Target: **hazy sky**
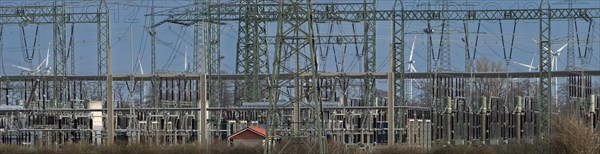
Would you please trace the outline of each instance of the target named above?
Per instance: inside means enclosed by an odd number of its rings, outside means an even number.
[[[148,34],[149,18],[145,15],[150,13],[151,1],[109,1],[111,14],[111,40],[113,52],[113,73],[132,73],[132,63],[135,67],[134,73],[139,73],[138,57],[146,73],[150,72],[150,38]],[[25,38],[20,25],[4,25],[2,39],[3,45],[2,50],[4,54],[3,61],[6,74],[19,74],[21,70],[11,65],[17,65],[27,67],[35,67],[45,58],[48,44],[52,39],[52,25],[39,25],[37,44],[34,48],[35,33],[37,25],[29,24],[23,27],[25,31]],[[187,48],[188,63],[192,61],[193,43],[193,26],[187,27],[168,23],[157,27],[157,69],[180,71],[184,70],[184,56]],[[76,24],[74,33],[76,66],[76,73],[82,75],[92,75],[97,73],[97,51],[96,24]],[[319,47],[320,54],[327,55],[320,64],[326,65],[322,70],[331,72],[336,71],[334,55],[338,55],[337,63],[346,71],[353,72],[361,71],[362,58],[357,57],[356,45],[324,45]],[[538,21],[517,21],[512,60],[523,63],[529,63],[533,54],[538,52],[538,46],[531,40],[539,38]],[[500,23],[496,21],[482,21],[479,37],[479,44],[477,48],[477,57],[485,57],[494,61],[504,61],[503,48],[501,41]],[[426,34],[421,34],[427,23],[423,21],[411,21],[406,28],[406,58],[411,48],[412,40],[416,36],[414,61],[417,71],[426,71]],[[222,32],[221,39],[222,69],[230,73],[235,70],[235,57],[238,22],[225,22],[221,27]],[[508,1],[501,0],[489,1],[458,0],[452,2],[457,5],[450,9],[466,9],[466,7],[477,9],[490,9],[497,8],[504,9],[537,8],[538,2]],[[388,66],[390,35],[390,21],[378,21],[376,25],[377,71],[386,71]],[[362,23],[356,23],[354,30],[351,23],[320,23],[314,28],[319,30],[317,35],[328,35],[331,27],[332,34],[351,34],[355,32],[362,35]],[[457,70],[464,70],[464,44],[461,40],[465,34],[451,34],[452,69]],[[567,23],[563,20],[552,20],[552,38],[556,40],[552,47],[555,50],[563,46],[567,35]],[[600,47],[600,24],[594,20],[595,27],[593,48],[597,50],[593,54],[589,69],[600,69],[599,53]],[[506,52],[510,50],[514,21],[502,21],[503,32]],[[157,11],[190,4],[194,1],[168,1],[154,1]],[[70,10],[94,10],[96,2],[84,1],[67,1]],[[587,1],[575,1],[574,8],[600,8],[600,1],[591,0]],[[579,38],[585,41],[588,31],[588,23],[583,20],[577,20]],[[478,21],[470,21],[469,30],[470,49],[473,50]],[[0,1],[1,6],[30,5],[34,3],[43,4],[50,3],[45,1],[32,1],[16,2]],[[407,1],[405,5],[407,9],[426,9],[425,1]],[[463,25],[462,21],[451,22],[450,29],[457,33],[463,31]],[[566,64],[566,48],[558,58],[558,67],[561,71]],[[378,9],[390,9],[393,1],[376,1]],[[567,4],[563,1],[552,1],[552,8],[566,8]],[[527,68],[511,63],[509,69],[515,71],[527,71]],[[275,35],[275,30],[276,23],[268,23],[267,30],[270,35]],[[440,34],[433,34],[434,48],[437,54]],[[440,22],[431,22],[436,30],[441,30]],[[533,65],[537,66],[538,60],[536,55]],[[585,42],[581,42],[582,52],[585,46]],[[70,24],[66,33],[70,35]],[[344,62],[341,66],[341,57],[344,57]],[[268,50],[272,53],[272,45]],[[358,46],[359,52],[363,46]],[[160,17],[156,21],[164,19]],[[52,58],[49,65],[52,66]],[[577,57],[577,50],[576,46],[575,51]]]

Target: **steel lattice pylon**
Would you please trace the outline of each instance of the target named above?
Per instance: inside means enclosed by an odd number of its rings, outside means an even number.
[[[60,3],[58,2],[54,2],[53,14],[57,14],[54,16],[53,31],[53,42],[54,52],[53,56],[54,64],[54,82],[54,92],[53,101],[57,102],[61,102],[64,100],[66,100],[64,96],[65,91],[64,86],[65,88],[66,74],[66,65],[67,61],[66,50],[66,34],[65,17],[64,2]],[[104,68],[103,66],[98,68]]]
[[[280,10],[288,10],[279,12],[277,27],[277,32],[273,66],[273,73],[270,84],[270,90],[271,94],[270,98],[271,108],[268,113],[267,126],[267,146],[264,153],[273,153],[274,147],[274,135],[278,135],[281,138],[292,138],[285,144],[289,144],[291,140],[298,141],[305,137],[315,138],[319,141],[319,153],[327,153],[327,148],[322,115],[322,104],[318,84],[319,79],[316,50],[314,40],[313,23],[313,17],[310,0],[293,0],[289,1],[279,1]],[[294,85],[294,96],[284,94],[294,106],[294,116],[299,114],[299,106],[303,106],[308,107],[311,114],[305,121],[295,121],[300,119],[294,118],[294,127],[298,129],[290,134],[276,134],[276,129],[280,127],[280,120],[277,114],[284,105],[279,105],[281,88],[289,82],[279,80],[279,73],[290,73],[295,74]],[[307,101],[302,101],[298,94],[302,88],[298,82],[302,73],[312,73],[310,80],[303,80],[309,85],[307,92],[311,94]],[[290,62],[295,62],[295,68],[290,68],[284,64]]]
[[[245,0],[240,2],[245,5],[240,8],[240,15],[243,20],[239,20],[236,65],[236,74],[245,74],[245,81],[236,85],[236,103],[251,101],[249,102],[262,101],[264,96],[262,92],[265,87],[261,87],[261,80],[258,79],[257,74],[265,74],[269,72],[267,52],[267,39],[266,22],[262,21],[262,15],[263,9],[258,5],[264,3],[264,0]]]
[[[567,62],[566,69],[569,70],[573,70],[575,66],[575,62],[574,43],[575,43],[574,38],[575,37],[574,32],[574,25],[575,19],[573,18],[567,20],[567,44],[568,42],[567,49]],[[572,9],[573,4],[573,0],[570,0],[567,2],[570,9]]]
[[[538,117],[540,122],[540,130],[542,133],[542,135],[549,135],[551,131],[549,123],[552,113],[552,93],[551,86],[552,82],[551,73],[551,61],[550,63],[552,57],[551,52],[551,14],[550,1],[541,1],[539,9],[541,14],[539,17],[540,28],[539,39],[540,41],[539,46],[540,52],[539,63],[540,65],[539,70],[540,74],[539,95],[539,105],[542,116]]]
[[[112,52],[110,38],[110,29],[109,8],[106,1],[102,0],[98,8],[98,12],[106,12],[98,18],[98,47],[99,67],[99,72],[106,76],[106,95],[100,95],[100,99],[105,99],[107,111],[107,123],[106,127],[107,131],[107,141],[109,145],[114,143],[115,130],[114,121],[113,91],[112,75]],[[98,86],[101,87],[101,81]]]
[[[221,65],[220,39],[221,33],[220,28],[221,22],[219,17],[220,9],[212,10],[208,9],[209,13],[205,22],[203,22],[204,28],[203,37],[205,42],[204,45],[204,50],[207,54],[207,64],[206,68],[201,68],[207,70],[207,75],[216,75],[218,78],[212,78],[208,80],[208,98],[210,102],[210,106],[219,106],[221,103],[221,93],[222,81],[220,77],[221,71]],[[217,6],[220,5],[220,1],[213,3],[207,0],[205,7],[209,8],[213,7],[218,8],[221,8]]]
[[[375,78],[370,73],[376,71],[376,52],[375,48],[376,42],[376,29],[375,25],[376,21],[375,12],[375,1],[364,0],[362,4],[363,6],[363,12],[360,14],[362,17],[364,31],[363,35],[364,41],[362,55],[364,60],[363,71],[367,73],[367,74],[363,80],[363,85],[362,106],[372,106],[376,102],[375,89],[376,85]],[[371,128],[368,124],[373,122],[369,111],[362,111],[362,118],[361,125],[366,127]],[[364,137],[360,137],[364,140],[365,141]]]
[[[451,57],[452,55],[450,49],[450,34],[449,29],[450,31],[449,25],[450,25],[448,20],[443,20],[442,25],[441,36],[438,54],[437,53],[438,57],[436,59],[440,61],[436,63],[437,65],[436,71],[451,71]],[[448,0],[444,0],[442,3],[442,11],[450,9],[449,8],[449,4]],[[448,14],[440,14],[444,16]]]

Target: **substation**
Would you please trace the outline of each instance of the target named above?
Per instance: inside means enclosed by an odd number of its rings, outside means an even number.
[[[12,6],[0,6],[0,27],[15,27],[31,25],[52,25],[51,66],[48,71],[32,70],[22,74],[5,74],[0,77],[0,144],[59,146],[68,143],[113,144],[117,142],[153,144],[175,144],[198,143],[205,146],[216,141],[227,141],[229,136],[248,126],[258,126],[268,130],[264,144],[267,152],[273,152],[275,145],[318,143],[314,150],[324,153],[327,141],[366,148],[382,145],[401,144],[428,148],[441,145],[532,143],[551,134],[550,120],[561,112],[570,112],[581,116],[581,120],[600,132],[599,95],[593,84],[600,70],[589,65],[600,61],[591,58],[599,29],[600,7],[596,1],[586,8],[573,7],[572,0],[560,5],[552,1],[532,1],[524,8],[474,6],[460,1],[417,1],[409,3],[400,0],[384,1],[390,6],[379,8],[375,0],[323,2],[306,0],[276,1],[261,0],[219,1],[189,1],[184,5],[170,8],[154,7],[154,2],[149,2],[148,24],[145,28],[149,47],[151,66],[149,73],[114,74],[113,55],[118,52],[111,47],[111,21],[109,1],[93,2],[93,9],[77,9],[62,1]],[[512,64],[511,60],[515,31],[522,24],[535,30],[537,43],[528,44],[536,49],[533,57],[539,65],[529,71],[477,71],[476,55],[490,51],[478,45],[481,23],[501,26],[504,58],[506,65]],[[193,31],[190,66],[185,72],[163,71],[157,65],[161,33],[155,30],[166,25],[187,27]],[[95,52],[97,75],[76,74],[74,34],[78,26],[96,28],[97,38]],[[226,24],[237,26],[237,42],[227,42],[236,48],[234,72],[222,73],[222,26]],[[414,72],[413,52],[426,54],[427,71]],[[327,64],[323,53],[332,46],[343,47],[354,54],[329,56]],[[325,65],[344,66],[345,57],[354,58],[357,69],[349,71],[337,67],[324,71]],[[555,69],[557,48],[565,49],[566,69]],[[425,39],[426,50],[414,51],[414,33]],[[385,52],[376,52],[376,44],[382,46],[381,37],[391,39]],[[405,29],[411,22],[424,25],[419,32],[409,32]],[[22,33],[9,33],[0,29],[0,40],[15,38]],[[488,89],[510,89],[519,85],[527,90],[502,93]],[[565,39],[555,40],[555,30],[567,33]],[[558,80],[566,89],[557,95]],[[459,65],[450,58],[465,57]],[[555,103],[560,96],[567,103],[559,105]],[[375,31],[390,31],[386,36]],[[385,57],[385,61],[376,61],[377,57]],[[459,44],[462,50],[450,48]],[[462,43],[454,42],[461,37]],[[379,70],[382,65],[388,70]]]

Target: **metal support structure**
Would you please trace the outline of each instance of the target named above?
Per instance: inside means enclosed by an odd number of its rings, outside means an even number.
[[[541,73],[537,72],[473,72],[474,73],[466,72],[446,72],[442,73],[436,73],[437,75],[444,76],[460,77],[487,78],[539,78]],[[159,78],[173,78],[196,79],[200,78],[200,74],[136,74],[132,76],[131,74],[113,74],[113,80],[118,81],[129,81],[132,77],[137,81],[150,81],[155,76]],[[319,76],[328,78],[343,77],[350,79],[362,79],[369,74],[362,72],[319,72]],[[21,80],[33,80],[38,79],[41,81],[47,81],[54,76],[48,76],[40,75],[42,76],[20,75],[10,75],[8,76],[1,76],[0,81]],[[94,81],[103,80],[107,77],[104,75],[100,76],[94,75],[74,75],[76,76],[68,75],[66,80],[89,81]],[[424,79],[428,78],[429,73],[425,72],[415,72],[417,73],[405,72],[405,79]],[[221,76],[223,80],[244,80],[243,74],[222,74]],[[568,77],[573,75],[573,71],[552,71],[553,77]],[[587,76],[600,76],[600,70],[586,70],[584,71],[578,71],[577,73],[585,74]],[[376,72],[370,73],[377,79],[387,79],[389,72]],[[292,80],[296,74],[279,73],[279,79],[286,80]],[[303,79],[311,77],[313,73],[303,73],[298,75]],[[273,74],[261,74],[258,78],[263,79],[270,78]],[[207,75],[207,78],[215,78],[217,76]]]
[[[566,70],[573,70],[575,66],[575,59],[576,61],[574,49],[575,44],[574,37],[575,39],[574,30],[574,26],[575,18],[569,18],[571,19],[567,19],[567,50],[566,48],[567,54],[567,61]],[[571,9],[572,9],[574,1],[575,0],[568,0],[568,8]]]
[[[363,72],[369,73],[376,72],[376,59],[375,61],[376,56],[376,52],[375,48],[376,42],[375,36],[376,32],[375,22],[375,1],[367,2],[370,0],[364,0],[363,7],[364,11],[362,15],[363,16],[364,28],[363,38],[364,38],[363,52],[364,64]],[[363,99],[364,105],[370,106],[375,100],[375,79],[371,76],[366,76],[363,82],[365,87],[363,93]]]
[[[98,8],[98,12],[105,12],[105,14],[100,14],[100,17],[98,19],[98,48],[99,66],[98,71],[99,75],[103,75],[106,76],[105,85],[106,83],[106,94],[101,93],[100,99],[105,99],[106,103],[107,113],[106,111],[107,119],[106,123],[107,135],[107,144],[110,145],[114,143],[114,138],[115,134],[114,129],[114,112],[113,95],[112,72],[112,54],[110,42],[110,29],[109,8],[106,1],[102,0]],[[99,87],[103,84],[99,81]]]
[[[76,71],[76,65],[75,60],[76,62],[75,53],[75,37],[74,35],[75,27],[73,22],[71,25],[71,30],[69,43],[69,47],[68,51],[70,59],[70,73],[71,75],[75,75]]]
[[[539,20],[541,13],[539,9],[523,9],[469,10],[406,10],[400,15],[398,11],[395,16],[404,16],[406,21],[419,20],[423,21],[430,20],[435,20],[439,21],[446,20],[505,20]],[[364,21],[364,3],[317,3],[311,6],[314,13],[313,17],[315,22],[336,21],[342,20],[345,21]],[[186,25],[190,25],[197,21],[194,16],[198,13],[193,12],[193,6],[189,5],[170,10],[163,11],[154,13],[154,15],[167,17],[153,26],[158,26],[165,23],[172,23]],[[572,9],[564,8],[550,10],[552,19],[587,18],[598,18],[600,15],[600,8],[576,8]],[[225,4],[220,5],[221,15],[220,17],[221,21],[237,21],[241,20],[239,11],[242,4],[238,3]],[[272,2],[261,4],[264,16],[261,19],[266,22],[275,22],[280,11],[278,4]],[[394,10],[375,10],[374,20],[383,21],[390,21]],[[208,10],[202,10],[199,14],[206,17]],[[335,15],[330,12],[337,12]],[[337,7],[329,7],[333,5]],[[507,15],[508,11],[511,15]],[[208,8],[211,9],[218,9],[216,8]],[[302,7],[306,7],[304,4]]]
[[[54,2],[54,7],[53,11],[54,15],[53,32],[53,42],[54,52],[53,56],[54,68],[54,83],[54,90],[53,101],[57,105],[60,103],[62,106],[62,102],[67,99],[65,99],[64,95],[66,91],[65,90],[66,74],[67,76],[66,69],[67,58],[66,51],[66,26],[65,12],[64,8],[65,8],[64,2]]]
[[[154,26],[150,26],[149,29],[150,43],[152,44],[150,45],[151,51],[151,74],[156,74],[156,36],[156,27]],[[152,99],[152,103],[155,108],[159,107],[158,93],[157,88],[157,81],[156,77],[153,77],[151,83]],[[155,18],[154,11],[155,13],[154,6],[154,0],[152,0],[151,9],[152,15],[150,15],[150,22],[151,24],[155,24]]]
[[[245,80],[243,83],[236,85],[236,102],[251,102],[264,100],[262,91],[266,88],[261,86],[262,81],[257,78],[257,74],[265,74],[269,72],[267,49],[267,39],[266,22],[262,20],[262,12],[264,11],[260,4],[264,3],[264,0],[244,0],[240,2],[244,4],[244,6],[240,7],[240,14],[241,20],[239,21],[236,63],[236,74],[245,74]]]
[[[199,65],[200,63],[201,37],[200,33],[201,27],[200,22],[196,22],[193,24],[194,32],[194,44],[193,51],[194,49],[193,56],[193,60],[192,58],[193,64],[191,65],[192,67],[192,73],[199,73],[200,69],[201,69]],[[195,0],[194,3],[194,12],[199,12],[201,10],[200,5],[200,0]],[[196,21],[200,21],[201,17],[198,13],[194,13],[194,17]]]
[[[442,29],[439,50],[437,55],[438,57],[436,58],[439,62],[436,63],[437,65],[436,71],[451,71],[451,55],[452,57],[450,46],[450,24],[449,20],[442,20]],[[442,3],[442,11],[449,10],[449,4],[448,0],[443,0]],[[443,16],[450,15],[448,14],[440,14]],[[444,18],[446,17],[441,17]]]
[[[218,8],[215,10],[208,9],[209,13],[207,17],[205,22],[203,22],[205,28],[203,34],[204,42],[204,48],[207,55],[207,63],[206,67],[201,68],[207,70],[207,75],[216,75],[216,78],[212,78],[209,80],[207,80],[208,95],[208,99],[210,103],[210,106],[217,106],[221,104],[222,90],[221,69],[221,63],[220,40],[221,34],[220,28],[221,22],[219,16],[221,11],[219,10],[220,0],[214,3],[207,0],[204,7],[207,8]]]
[[[0,25],[38,23],[53,24],[54,58],[54,74],[46,76],[10,75],[0,76],[0,81],[4,83],[1,96],[8,103],[18,99],[27,101],[24,109],[0,109],[1,113],[31,113],[36,115],[69,115],[53,119],[60,122],[72,121],[74,116],[89,117],[90,112],[105,113],[103,133],[96,139],[105,138],[108,145],[114,143],[115,136],[128,135],[141,125],[151,123],[150,118],[143,121],[137,118],[153,117],[154,124],[164,126],[140,134],[149,138],[156,138],[157,142],[164,143],[195,140],[206,147],[215,134],[221,137],[223,129],[213,127],[212,122],[221,120],[221,116],[230,118],[225,120],[248,120],[247,115],[266,115],[268,127],[266,153],[274,153],[274,140],[308,141],[318,139],[320,153],[327,153],[326,131],[335,142],[349,134],[353,142],[372,143],[374,139],[378,144],[387,135],[388,144],[405,143],[404,137],[409,125],[415,134],[426,130],[415,130],[416,127],[436,127],[433,132],[435,140],[451,142],[453,137],[461,145],[463,137],[470,141],[480,140],[493,144],[500,138],[511,138],[499,133],[509,134],[498,121],[498,117],[520,116],[522,112],[510,113],[498,105],[498,98],[491,95],[489,109],[484,96],[479,114],[474,109],[463,109],[465,102],[459,95],[453,105],[446,105],[446,113],[439,109],[406,107],[404,79],[431,78],[431,73],[404,72],[405,25],[411,20],[427,20],[444,22],[441,47],[445,46],[443,40],[448,36],[449,20],[463,21],[467,33],[469,20],[540,20],[540,72],[471,72],[472,64],[467,64],[466,72],[450,72],[450,64],[439,64],[449,68],[434,72],[442,84],[462,84],[461,77],[482,78],[540,78],[542,83],[539,87],[539,99],[529,98],[525,101],[523,127],[527,133],[522,138],[531,138],[539,135],[533,130],[541,130],[544,138],[550,135],[548,120],[552,114],[551,77],[570,77],[579,72],[587,77],[600,76],[600,71],[552,71],[550,62],[551,54],[550,20],[576,18],[600,18],[600,8],[566,9],[550,9],[549,3],[542,2],[540,9],[468,10],[449,10],[447,4],[440,10],[404,10],[401,1],[397,0],[393,10],[376,10],[374,1],[365,0],[354,3],[312,3],[308,0],[286,0],[276,4],[271,1],[255,0],[227,3],[195,0],[194,8],[164,17],[169,11],[152,12],[150,32],[152,39],[152,74],[112,74],[110,35],[107,2],[101,1],[96,13],[72,13],[64,3],[45,6],[0,7]],[[189,26],[194,25],[194,71],[181,74],[156,74],[156,28],[162,23],[175,23]],[[86,76],[74,75],[73,55],[67,55],[67,23],[92,23],[98,25],[98,74]],[[354,72],[319,72],[317,44],[341,44],[345,43],[364,47],[357,53],[361,70]],[[223,22],[241,20],[237,54],[235,74],[220,74],[220,26]],[[392,24],[389,72],[375,72],[375,22],[383,20]],[[126,99],[118,98],[119,91],[125,89],[117,84],[151,81],[154,107],[121,106]],[[318,27],[315,23],[324,22],[350,22],[354,25],[364,23],[364,33],[352,35],[329,35],[315,36],[313,28]],[[257,106],[236,104],[232,107],[222,105],[223,81],[241,81],[242,85],[235,85],[242,95],[235,100],[239,103],[255,103]],[[18,131],[56,132],[58,145],[72,139],[69,133],[88,132],[87,128],[61,128],[42,129],[21,127]],[[388,106],[377,106],[375,80],[388,78]],[[335,102],[336,95],[341,92],[333,88],[334,97],[327,96],[327,103],[321,101],[323,92],[329,94],[327,87],[334,87],[337,83],[321,85],[323,80],[332,81],[338,79],[347,80],[337,85],[343,88],[345,99]],[[79,100],[100,99],[106,102],[103,108],[68,107],[66,103],[83,102]],[[167,120],[185,117],[186,128],[170,132]],[[359,127],[342,130],[324,127],[325,122],[331,127],[340,121],[348,122]],[[269,72],[267,48],[274,42],[275,46],[273,72]],[[277,20],[277,37],[267,36],[266,24]],[[88,83],[98,83],[98,91],[83,88]],[[118,118],[138,119],[125,125],[116,122],[123,122]],[[264,101],[264,90],[269,92],[269,109]],[[38,104],[58,104],[41,111]],[[67,60],[72,60],[71,74],[67,74]],[[345,93],[348,87],[362,92],[350,94]],[[252,121],[257,123],[265,117],[249,117]],[[517,118],[517,139],[521,138],[519,131],[521,127]],[[464,125],[466,121],[482,124],[475,126]],[[1,117],[7,119],[26,119],[29,117]],[[445,52],[439,51],[437,57],[443,60]],[[171,125],[183,128],[185,124],[169,121],[177,124]],[[165,19],[155,24],[154,16]],[[447,96],[435,96],[451,103]],[[184,80],[199,84],[191,85],[177,80]],[[474,127],[472,132],[462,133],[469,127]],[[387,133],[383,126],[387,119],[388,123]],[[145,94],[140,90],[140,103]],[[328,37],[338,41],[323,41]],[[163,118],[166,124],[156,124]],[[539,112],[531,105],[539,105]],[[511,124],[512,120],[499,120]],[[82,96],[91,93],[99,96]],[[271,81],[264,87],[263,81]],[[23,12],[17,16],[12,12]],[[482,137],[471,138],[471,134]],[[129,98],[135,92],[129,91]],[[113,92],[113,79],[116,83]],[[194,19],[188,20],[190,14]],[[492,126],[488,131],[486,125]],[[46,95],[53,97],[47,100]]]
[[[405,55],[404,48],[405,43],[404,36],[404,28],[405,24],[404,17],[397,17],[393,16],[392,19],[391,32],[392,30],[392,41],[390,47],[390,62],[389,69],[390,71],[388,79],[388,108],[387,112],[388,116],[388,145],[392,145],[396,143],[396,133],[395,131],[396,117],[402,117],[399,119],[400,123],[399,127],[404,129],[404,121],[407,119],[403,119],[403,112],[396,113],[394,109],[397,101],[399,106],[405,106],[406,104],[404,92],[405,63],[404,56]],[[404,6],[401,0],[396,0],[394,4],[394,10],[400,12],[404,11]],[[399,141],[402,143],[402,140]],[[395,115],[398,114],[399,116]]]
[[[539,90],[539,101],[538,105],[542,115],[538,118],[540,122],[540,130],[542,133],[542,137],[547,137],[551,132],[549,124],[550,118],[551,120],[553,102],[552,99],[552,87],[551,69],[552,71],[551,60],[552,57],[551,52],[551,18],[551,6],[549,1],[541,1],[539,8],[541,14],[539,17],[540,28],[539,41],[540,39],[539,48],[540,49],[539,56],[539,70],[540,76],[539,78],[540,82],[538,92]]]
[[[271,94],[270,98],[271,108],[268,113],[267,128],[267,146],[264,153],[274,153],[274,135],[278,135],[280,139],[292,137],[292,140],[298,141],[303,137],[315,138],[318,142],[319,150],[320,153],[327,153],[327,147],[323,123],[323,115],[319,84],[319,75],[317,65],[317,59],[313,28],[314,24],[312,10],[310,0],[293,0],[289,1],[279,1],[280,10],[287,10],[279,12],[277,27],[277,32],[273,66],[273,71],[270,85],[270,90]],[[309,107],[310,117],[301,122],[304,126],[297,132],[301,134],[276,134],[275,130],[278,129],[282,119],[276,115],[278,110],[283,107],[276,105],[279,101],[281,88],[286,85],[289,81],[280,81],[279,76],[282,72],[294,74],[294,78],[299,78],[300,74],[311,72],[310,80],[304,80],[309,86],[307,91],[310,97],[305,101],[301,101],[302,98],[295,97],[289,94],[283,93],[292,104],[296,101],[297,105]],[[296,63],[296,68],[287,68],[286,64],[293,61]],[[297,82],[293,85],[296,92],[299,90],[300,85]],[[299,110],[294,110],[294,112],[299,112]]]
[[[376,72],[376,35],[375,4],[375,0],[364,0],[362,6],[363,4],[363,11],[362,16],[363,26],[364,34],[363,32],[364,44],[362,50],[362,54],[364,62],[363,68],[363,72],[368,74],[363,80],[363,86],[362,105],[366,106],[370,106],[374,105],[377,98],[375,95],[376,85],[375,78],[369,73]],[[363,111],[362,115],[361,128],[366,128],[360,131],[366,130],[372,127],[368,124],[372,123],[372,119],[369,111]],[[362,140],[361,142],[367,142],[368,138],[365,139],[365,136],[361,136]]]

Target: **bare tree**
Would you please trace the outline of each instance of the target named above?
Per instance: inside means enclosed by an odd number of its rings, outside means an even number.
[[[476,96],[497,97],[501,98],[507,94],[508,90],[508,79],[504,78],[478,78],[474,80],[473,88],[475,89],[473,93]],[[491,61],[484,57],[485,58],[480,58],[476,60],[476,64],[475,69],[476,72],[504,72],[507,70],[503,67],[504,65],[500,62],[495,62]]]
[[[478,97],[483,96],[495,98],[499,99],[502,102],[510,102],[514,96],[534,96],[536,91],[535,89],[537,80],[529,79],[494,78],[474,78],[472,83],[470,84],[470,80],[466,79],[467,84],[472,86],[472,92],[465,88],[466,96],[464,97],[470,97],[470,101],[476,101]],[[415,104],[425,106],[432,105],[426,101],[431,100],[433,83],[429,80],[418,80],[419,84],[415,88],[419,91],[416,96]],[[475,67],[475,72],[506,72],[505,64],[499,61],[495,62],[485,58],[480,58],[476,60]]]

